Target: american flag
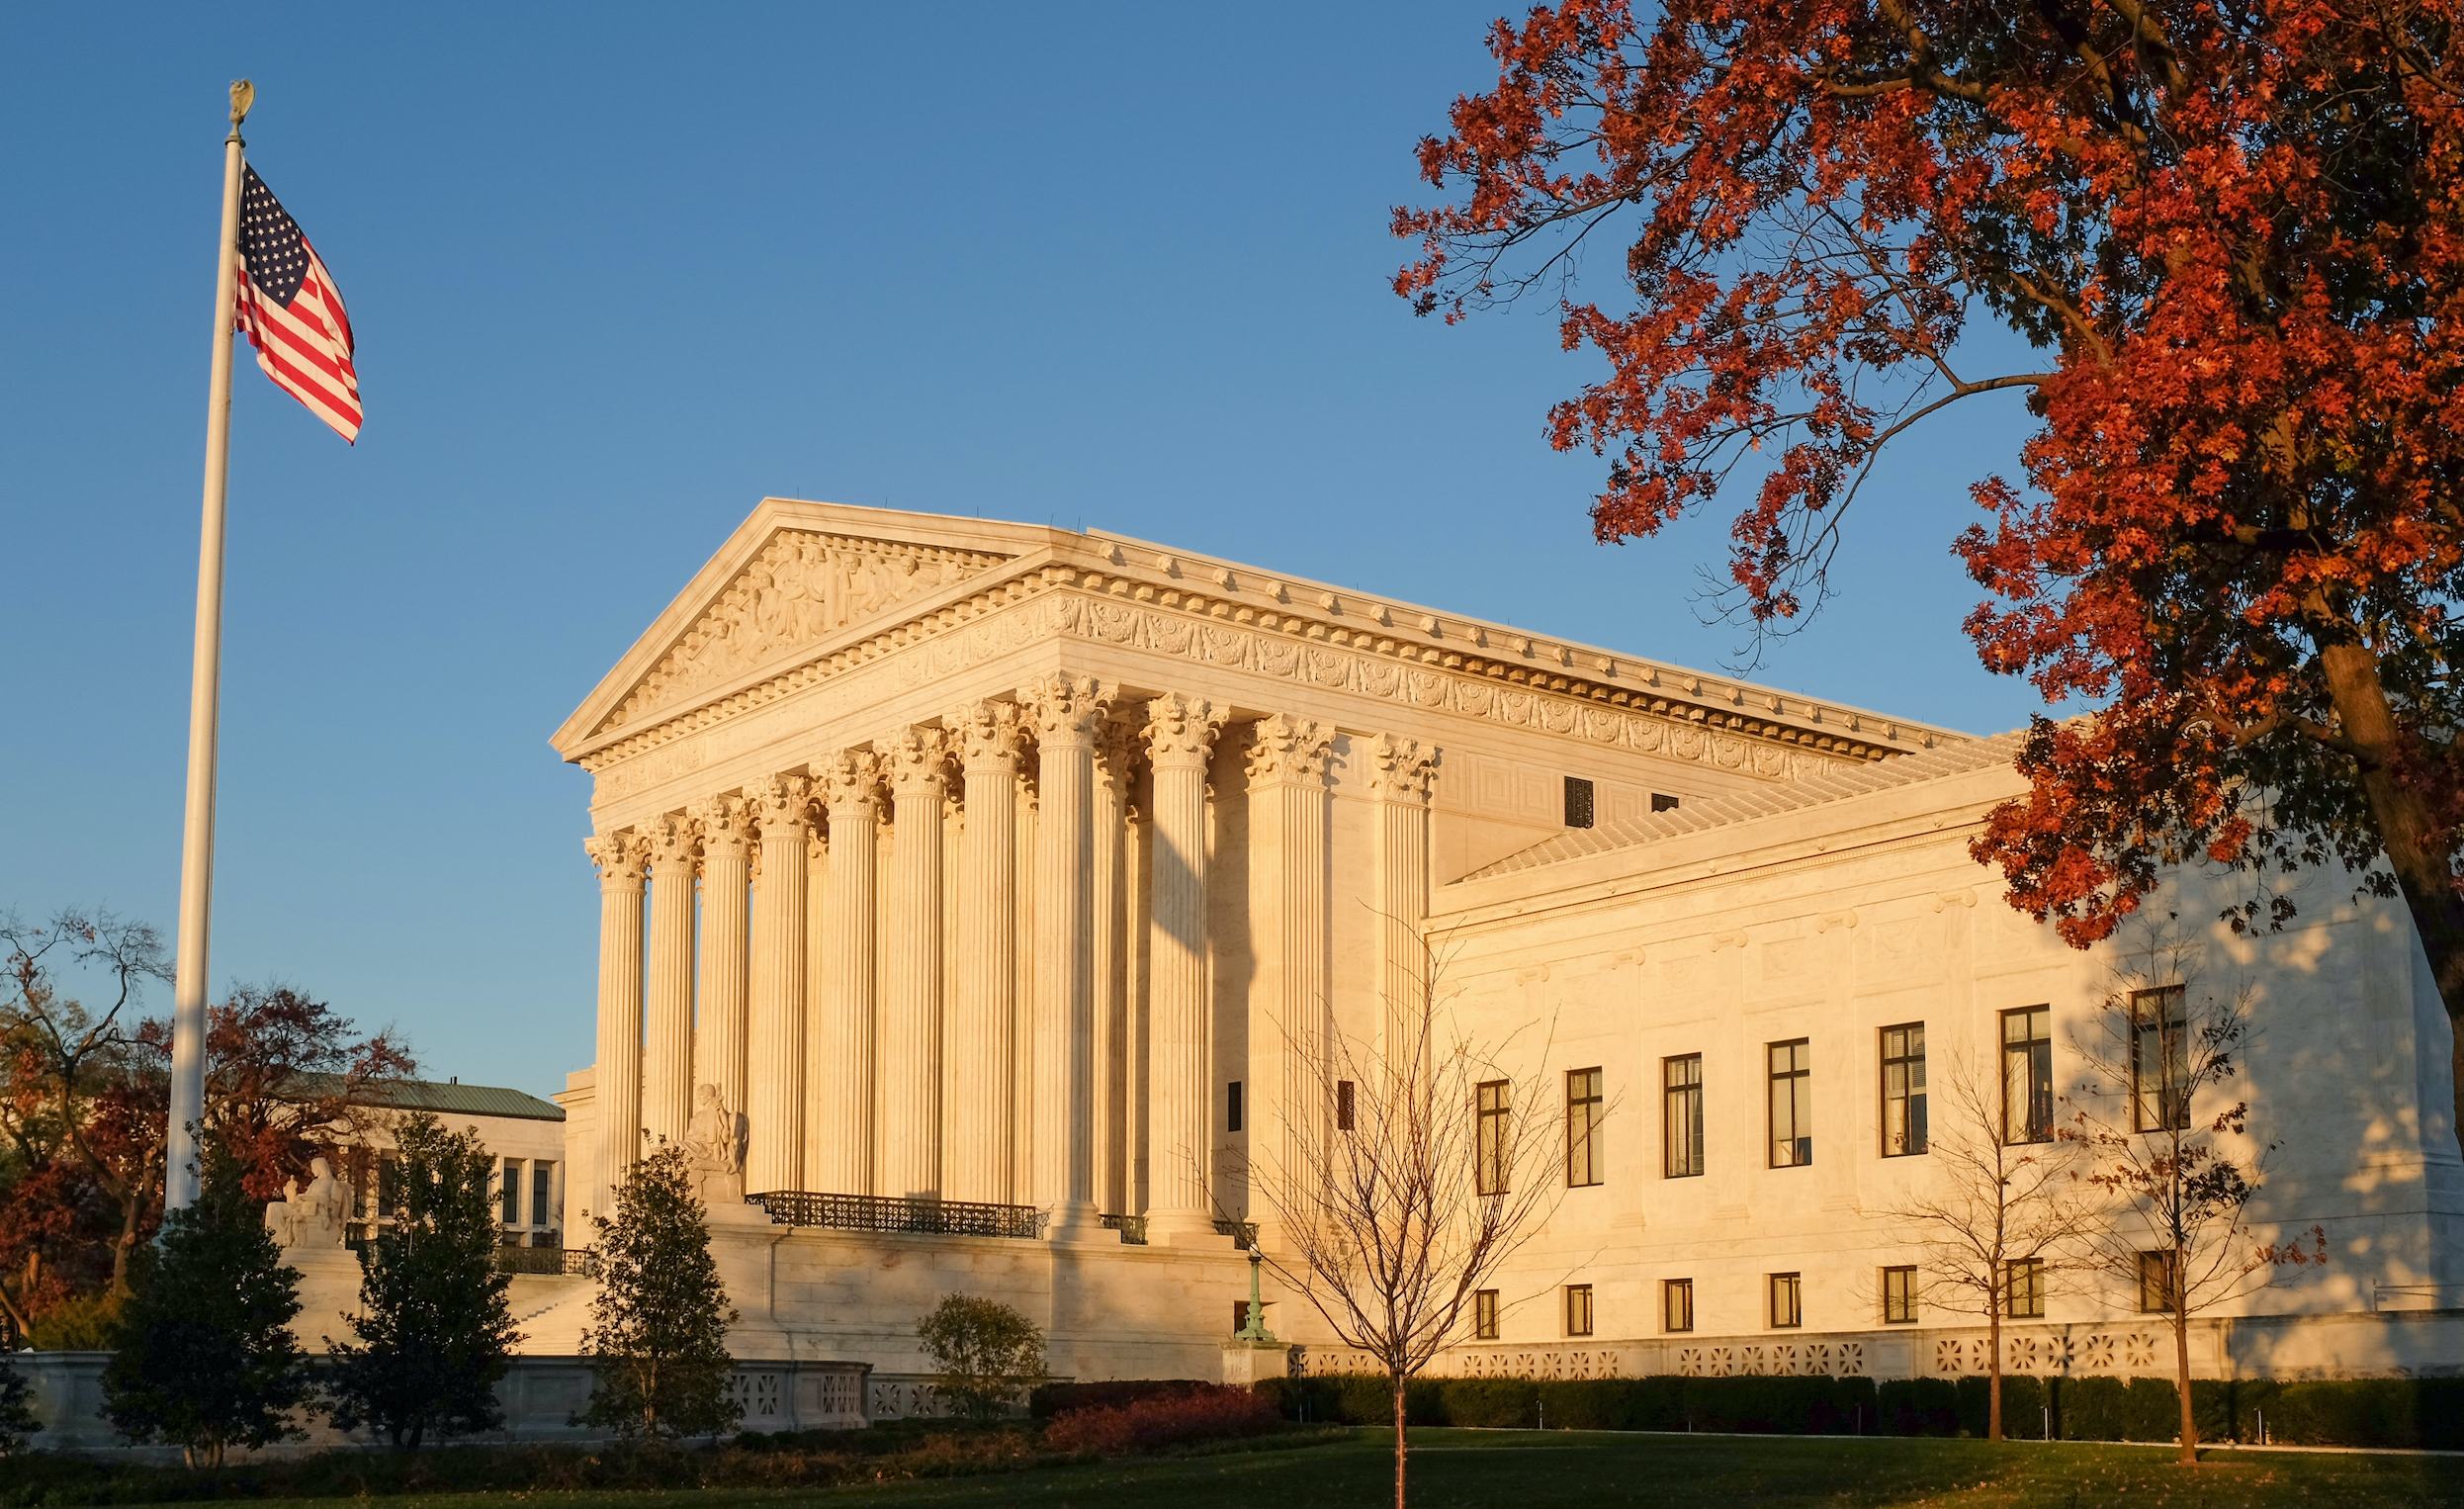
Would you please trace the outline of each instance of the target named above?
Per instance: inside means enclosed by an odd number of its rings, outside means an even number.
[[[353,337],[347,313],[329,273],[299,227],[250,166],[245,171],[240,214],[236,328],[248,336],[262,371],[344,437],[354,443],[364,418],[353,360]]]

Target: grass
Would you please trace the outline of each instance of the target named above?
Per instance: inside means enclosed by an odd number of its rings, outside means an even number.
[[[2178,1506],[2182,1509],[2395,1509],[2416,1505],[2464,1505],[2464,1459],[2353,1454],[2215,1451],[2194,1470],[2176,1465],[2169,1447],[1933,1440],[1700,1437],[1532,1431],[1490,1432],[1433,1429],[1415,1433],[1412,1503],[1420,1509],[1648,1504],[1660,1509],[1922,1506],[1926,1509],[2097,1509],[2101,1506]],[[1292,1509],[1391,1503],[1391,1443],[1383,1430],[1364,1429],[1318,1445],[821,1489],[520,1492],[282,1501],[282,1509],[705,1509],[814,1502],[854,1505],[1025,1505],[1067,1509],[1167,1505],[1174,1509]]]

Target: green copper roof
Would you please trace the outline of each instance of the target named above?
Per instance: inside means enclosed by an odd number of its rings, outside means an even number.
[[[552,1103],[510,1088],[411,1080],[388,1082],[370,1087],[370,1101],[403,1110],[423,1110],[442,1114],[467,1114],[563,1122],[566,1118],[566,1110]],[[326,1074],[305,1074],[298,1077],[304,1098],[338,1094],[342,1087],[342,1076]]]

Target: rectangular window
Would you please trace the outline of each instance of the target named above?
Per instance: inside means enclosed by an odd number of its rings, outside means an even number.
[[[1355,1081],[1338,1081],[1336,1088],[1336,1124],[1338,1130],[1349,1131],[1355,1129]]]
[[[1669,1178],[1692,1177],[1704,1175],[1704,1100],[1702,1056],[1698,1053],[1664,1059],[1664,1175]]]
[[[1566,775],[1563,782],[1564,800],[1564,826],[1570,829],[1589,829],[1595,825],[1595,789],[1593,780]]]
[[[1228,1082],[1227,1093],[1227,1131],[1238,1132],[1243,1129],[1243,1082]]]
[[[2137,1130],[2180,1129],[2189,1125],[2185,1001],[2184,987],[2178,985],[2131,994],[2134,1123]]]
[[[1883,1118],[1883,1157],[1923,1154],[1928,1148],[1925,1028],[1920,1021],[1881,1029]]]
[[[522,1161],[517,1159],[508,1158],[503,1160],[500,1187],[501,1224],[508,1226],[519,1224],[521,1204]]]
[[[1769,1112],[1771,1147],[1770,1167],[1807,1166],[1811,1163],[1810,1071],[1809,1041],[1800,1039],[1769,1044]]]
[[[1476,1087],[1477,1107],[1477,1193],[1483,1196],[1507,1194],[1510,1172],[1511,1142],[1509,1081],[1482,1082]]]
[[[2140,1310],[2150,1313],[2169,1313],[2173,1308],[2176,1287],[2173,1255],[2170,1251],[2145,1251],[2138,1255]]]
[[[1569,1337],[1585,1337],[1593,1334],[1593,1292],[1590,1285],[1568,1285],[1564,1288],[1565,1311],[1565,1334]]]
[[[1803,1325],[1802,1298],[1802,1276],[1799,1272],[1768,1275],[1769,1310],[1769,1325],[1774,1328],[1795,1328]]]
[[[1917,1269],[1912,1266],[1894,1266],[1882,1269],[1882,1284],[1884,1319],[1887,1324],[1913,1324],[1918,1318],[1917,1289]]]
[[[1476,1290],[1473,1296],[1473,1327],[1475,1340],[1490,1341],[1499,1339],[1499,1291],[1495,1289]]]
[[[2046,1264],[2034,1258],[2010,1261],[2005,1269],[2004,1301],[2006,1315],[2012,1318],[2041,1318],[2045,1315]]]
[[[1694,1292],[1692,1279],[1663,1280],[1662,1287],[1663,1329],[1669,1332],[1691,1332],[1694,1328]]]
[[[392,1220],[397,1213],[398,1186],[398,1161],[392,1157],[382,1157],[377,1172],[378,1205],[377,1213],[380,1220]]]
[[[531,1225],[546,1228],[555,1223],[554,1193],[555,1162],[538,1160],[532,1167],[531,1199]]]
[[[1650,810],[1654,813],[1677,810],[1681,804],[1679,796],[1656,793],[1652,793]]]
[[[2002,1013],[2003,1140],[2007,1144],[2037,1143],[2053,1141],[2054,1107],[2050,1006],[2038,1006]]]
[[[1570,1188],[1598,1186],[1605,1182],[1602,1139],[1603,1104],[1603,1071],[1597,1067],[1567,1072],[1566,1081],[1567,1183]]]

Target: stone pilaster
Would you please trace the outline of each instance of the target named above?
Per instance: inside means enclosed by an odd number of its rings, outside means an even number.
[[[1380,735],[1365,742],[1366,785],[1376,811],[1375,890],[1376,933],[1376,983],[1381,1016],[1380,1058],[1391,1070],[1420,1064],[1429,1047],[1425,1035],[1435,982],[1427,979],[1427,953],[1423,939],[1429,893],[1428,804],[1438,754],[1416,741]]]
[[[1016,908],[1018,775],[1025,731],[1015,704],[979,701],[943,719],[961,743],[966,812],[959,875],[958,956],[945,1039],[947,1130],[943,1151],[951,1198],[1009,1203],[1013,1162],[1017,956],[1014,924]]]
[[[941,1042],[943,935],[942,864],[949,751],[941,730],[913,727],[888,742],[887,758],[894,802],[893,921],[883,974],[878,1071],[875,1082],[876,1192],[888,1196],[936,1196],[940,1193]]]
[[[688,812],[699,834],[702,853],[694,1082],[715,1084],[728,1110],[741,1112],[748,1104],[747,1019],[748,980],[749,822],[745,801],[725,795],[695,804]]]
[[[1105,689],[1092,677],[1064,673],[1047,676],[1019,691],[1018,700],[1033,719],[1038,739],[1040,807],[1034,883],[1036,915],[1035,1072],[1031,1110],[1036,1198],[1055,1206],[1049,1233],[1058,1240],[1098,1240],[1103,1235],[1093,1199],[1094,1007],[1092,913],[1094,737],[1106,709]]]
[[[754,888],[748,997],[746,1193],[802,1189],[804,1136],[804,1002],[807,942],[808,783],[799,776],[765,778],[750,790],[752,814],[759,838],[760,872]]]
[[[1330,1118],[1322,1071],[1329,1013],[1327,884],[1329,802],[1326,775],[1334,731],[1314,722],[1276,715],[1256,724],[1246,754],[1250,795],[1253,952],[1257,963],[1248,1027],[1249,1095],[1248,1119],[1250,1217],[1259,1224],[1262,1245],[1285,1249],[1285,1217],[1306,1220],[1304,1172]]]
[[[602,900],[597,1008],[597,1037],[593,1100],[596,1154],[584,1187],[568,1170],[569,1199],[576,1225],[584,1214],[614,1214],[613,1192],[628,1167],[640,1156],[643,1098],[642,1065],[645,867],[648,857],[648,843],[630,833],[590,839],[586,846],[600,877]]]
[[[1150,1176],[1149,1241],[1161,1245],[1217,1245],[1211,1191],[1212,1156],[1211,1030],[1206,855],[1206,769],[1223,714],[1202,699],[1174,694],[1150,702],[1146,729],[1153,782],[1153,873],[1149,1021],[1151,1062],[1149,1146]]]
[[[877,831],[880,813],[880,767],[870,752],[848,752],[822,762],[818,772],[828,816],[830,847],[825,904],[827,923],[823,959],[826,994],[820,1017],[817,1060],[826,1070],[812,1086],[808,1112],[822,1123],[819,1164],[808,1172],[808,1181],[823,1193],[873,1194],[873,1102],[877,936]]]
[[[650,849],[650,935],[647,966],[646,1037],[643,1052],[643,1126],[653,1140],[681,1145],[690,1118],[693,1076],[693,944],[696,839],[691,825],[671,815],[653,822],[647,837]]]
[[[1137,732],[1131,725],[1107,721],[1098,729],[1093,796],[1093,973],[1097,998],[1093,1016],[1096,1082],[1093,1124],[1096,1202],[1103,1212],[1128,1212],[1126,1112],[1128,1028],[1129,902],[1125,865],[1129,794]]]

